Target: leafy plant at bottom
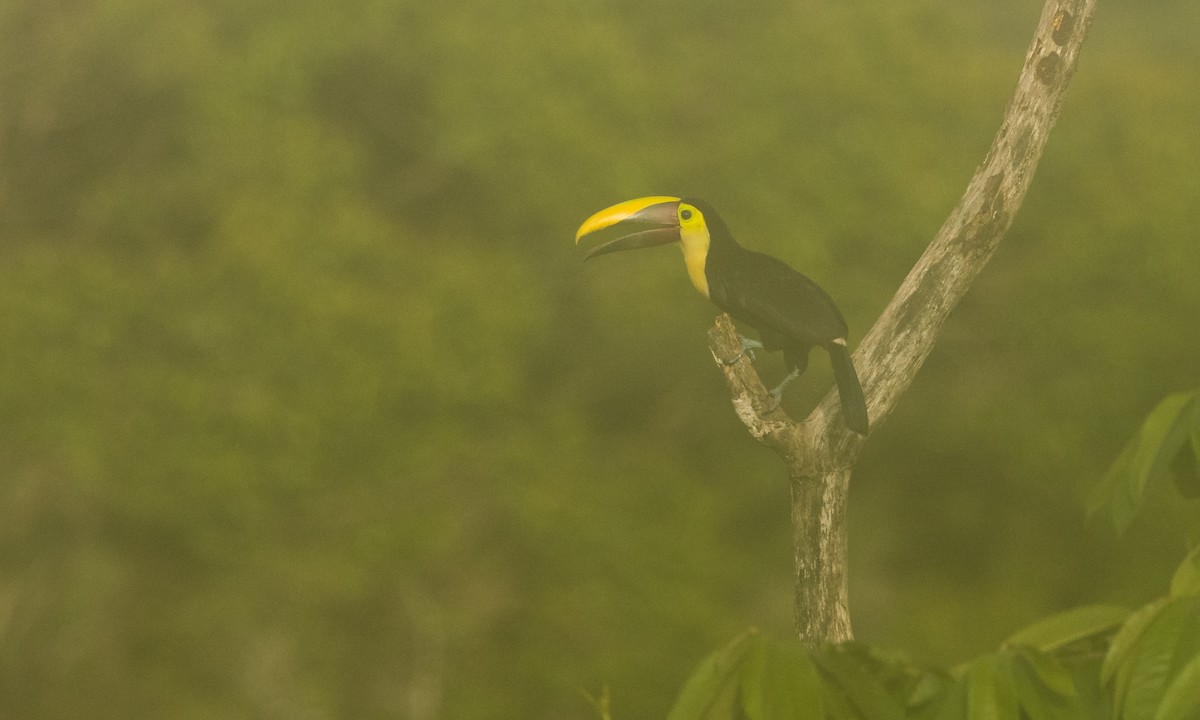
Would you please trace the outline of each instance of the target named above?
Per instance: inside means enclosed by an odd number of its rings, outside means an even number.
[[[949,671],[919,666],[901,653],[853,643],[809,649],[798,641],[770,639],[751,629],[705,659],[688,680],[667,720],[1101,720],[1200,720],[1200,547],[1185,558],[1172,578],[1169,594],[1134,611],[1111,605],[1084,606],[1045,618],[1011,635],[998,650]],[[1182,500],[1200,496],[1196,457],[1200,456],[1200,392],[1172,394],[1154,410],[1104,478],[1092,502],[1092,513],[1106,508],[1118,532],[1124,530],[1142,506],[1147,487],[1171,475]]]

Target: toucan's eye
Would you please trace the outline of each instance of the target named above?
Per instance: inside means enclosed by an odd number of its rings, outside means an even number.
[[[691,219],[693,214],[690,209],[684,209],[680,212],[680,216],[682,220],[686,221]]]

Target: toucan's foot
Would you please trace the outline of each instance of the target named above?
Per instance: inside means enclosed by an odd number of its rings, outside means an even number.
[[[769,410],[773,410],[781,405],[783,392],[784,388],[791,382],[800,376],[801,372],[797,369],[788,374],[775,388],[769,391],[769,395],[775,400]]]
[[[754,349],[761,349],[764,347],[762,343],[739,334],[740,346],[740,351],[737,356],[729,360],[721,360],[722,364],[726,366],[732,366],[744,357],[748,357],[753,362],[755,358]]]
[[[739,335],[740,342],[741,344],[742,354],[748,356],[751,360],[753,362],[755,358],[753,351],[757,349],[763,349],[764,347],[763,343],[745,336]]]

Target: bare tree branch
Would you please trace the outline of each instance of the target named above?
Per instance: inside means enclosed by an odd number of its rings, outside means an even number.
[[[1095,0],[1047,0],[1015,90],[993,144],[958,203],[853,356],[867,400],[873,430],[886,419],[932,349],[942,325],[996,249],[1025,197],[1051,129],[1056,121],[1094,13]],[[727,380],[735,409],[753,436],[779,453],[787,464],[792,486],[792,513],[795,548],[796,624],[798,637],[812,645],[851,639],[847,594],[845,510],[850,472],[865,439],[845,428],[835,388],[802,423],[795,422],[779,408],[771,409],[767,393],[748,359],[741,356],[741,346],[728,315],[720,315],[709,333],[710,347]]]

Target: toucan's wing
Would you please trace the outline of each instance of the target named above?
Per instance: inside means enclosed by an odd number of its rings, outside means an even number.
[[[710,274],[709,281],[713,286],[711,295],[719,306],[760,331],[780,335],[807,346],[826,345],[835,339],[845,339],[848,331],[845,321],[831,299],[817,284],[774,257],[743,249],[736,262],[728,264],[721,273]]]
[[[847,326],[842,316],[828,295],[811,280],[775,258],[747,250],[728,277],[737,279],[721,290],[728,291],[729,312],[759,330],[769,347],[768,337],[783,338],[801,346],[800,350],[806,353],[808,347],[819,345],[826,347],[831,359],[843,414],[849,429],[864,435],[869,431],[869,418],[864,395],[846,344]],[[789,347],[786,342],[783,346],[786,355]]]

